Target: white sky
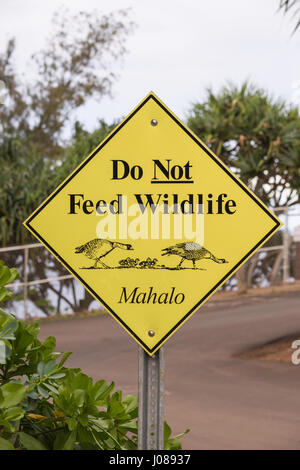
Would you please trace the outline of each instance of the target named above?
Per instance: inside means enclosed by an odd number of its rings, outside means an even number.
[[[91,131],[100,117],[109,122],[127,114],[151,89],[183,120],[192,102],[203,99],[206,87],[211,85],[216,91],[229,80],[239,84],[247,78],[265,88],[276,97],[282,97],[289,101],[300,103],[300,30],[291,37],[294,24],[290,17],[276,12],[280,0],[112,0],[108,1],[98,0],[53,0],[49,1],[33,0],[10,0],[1,4],[0,15],[0,49],[4,49],[8,37],[15,36],[17,40],[17,65],[23,68],[31,53],[42,47],[49,32],[52,12],[64,5],[73,10],[99,10],[105,12],[132,7],[131,18],[138,26],[127,42],[128,53],[121,64],[113,70],[120,76],[113,89],[114,99],[106,98],[99,103],[91,102],[77,112],[77,116]]]
[[[300,100],[293,86],[300,78],[300,31],[291,37],[294,22],[277,11],[279,0],[114,0],[107,1],[95,0],[53,0],[49,1],[31,0],[10,0],[1,4],[0,17],[0,46],[2,50],[9,36],[15,36],[17,40],[19,66],[24,63],[31,53],[43,46],[47,34],[50,30],[51,13],[64,5],[73,10],[83,9],[90,10],[97,9],[104,12],[130,7],[132,8],[131,17],[137,25],[136,31],[127,42],[129,52],[124,59],[122,64],[115,69],[120,78],[114,85],[114,99],[106,98],[99,103],[91,102],[78,112],[78,116],[90,130],[95,126],[98,118],[103,118],[108,121],[125,115],[152,89],[180,118],[184,119],[191,103],[203,98],[205,88],[210,85],[217,90],[228,80],[240,83],[248,78],[267,89],[276,96],[281,96],[290,101]]]

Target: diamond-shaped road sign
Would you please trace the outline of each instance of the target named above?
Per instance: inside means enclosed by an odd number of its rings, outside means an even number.
[[[281,223],[255,195],[151,92],[34,212],[24,224],[114,317],[151,356],[210,296],[280,227]]]

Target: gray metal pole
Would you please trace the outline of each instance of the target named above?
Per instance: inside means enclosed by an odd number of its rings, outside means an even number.
[[[164,347],[160,348],[153,356],[149,356],[140,346],[139,351],[139,407],[138,430],[138,450],[163,450],[164,446],[164,382],[165,366]]]

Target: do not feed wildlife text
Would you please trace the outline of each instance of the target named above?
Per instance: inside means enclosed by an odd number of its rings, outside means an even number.
[[[177,194],[157,194],[150,193],[146,194],[133,194],[134,199],[142,214],[149,208],[153,214],[157,211],[162,210],[162,214],[193,214],[224,215],[222,214],[233,215],[236,211],[236,202],[228,197],[227,193],[221,193],[216,196],[210,193],[205,196],[202,194],[194,194],[188,193],[185,197],[181,197]],[[101,215],[107,214],[109,212],[116,215],[124,213],[124,206],[128,207],[127,200],[129,197],[121,194],[116,194],[115,199],[108,201],[101,199],[94,201],[87,198],[84,193],[78,193],[74,194],[69,194],[69,199],[68,204],[69,210],[68,214],[75,215],[81,213],[86,215],[90,215],[94,213]]]
[[[137,204],[142,214],[149,208],[153,214],[159,210],[163,215],[172,213],[175,214],[224,214],[231,215],[235,213],[237,209],[237,203],[225,192],[217,194],[209,193],[188,193],[184,196],[174,193],[170,194],[162,192],[160,193],[147,193],[143,194],[137,193],[132,194],[133,199],[132,204]],[[95,200],[91,199],[83,193],[74,193],[68,195],[69,199],[68,204],[69,209],[68,214],[75,215],[81,213],[87,215],[95,213],[99,215],[104,215],[108,213],[115,214],[123,214],[127,203],[128,195],[116,194],[112,200],[107,200],[100,197]],[[150,183],[194,183],[192,172],[192,166],[188,160],[184,165],[173,164],[172,159],[165,159],[164,163],[157,159],[153,159],[153,176]],[[112,174],[111,181],[117,181],[130,178],[133,183],[143,178],[144,174],[143,168],[139,165],[130,166],[125,160],[112,160]]]

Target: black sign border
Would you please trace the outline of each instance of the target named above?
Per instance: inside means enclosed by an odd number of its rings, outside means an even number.
[[[50,196],[24,223],[24,224],[54,255],[87,289],[123,326],[151,356],[162,343],[209,297],[249,256],[275,232],[280,225],[279,221],[231,172],[227,169],[225,165],[218,160],[212,152],[201,143],[189,129],[184,126],[151,92],[140,104],[108,137],[103,143],[98,146],[95,150]],[[90,161],[126,124],[150,99],[153,99],[168,115],[215,163],[225,171],[228,175],[275,223],[274,227],[219,281],[211,290],[202,297],[199,301],[161,340],[157,342],[153,348],[149,348],[106,303],[69,265],[30,224],[33,220],[51,201]]]

